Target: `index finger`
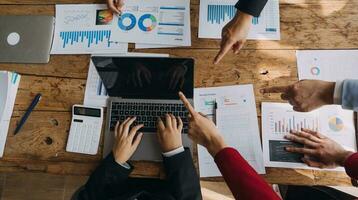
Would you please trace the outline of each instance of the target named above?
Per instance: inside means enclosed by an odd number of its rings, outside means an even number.
[[[214,60],[214,64],[218,64],[220,61],[227,53],[232,47],[234,43],[235,42],[231,42],[227,40],[226,40],[221,47],[220,50]]]
[[[273,86],[275,87],[270,87],[261,89],[260,91],[263,93],[287,93],[289,90],[291,86]]]
[[[179,92],[179,96],[184,105],[188,110],[192,117],[196,116],[197,114],[195,110],[188,100],[182,92]]]

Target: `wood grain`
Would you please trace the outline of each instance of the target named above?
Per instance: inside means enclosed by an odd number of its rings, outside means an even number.
[[[218,51],[220,40],[197,39],[199,12],[199,0],[191,0],[192,48],[141,50],[130,50],[140,52],[165,53],[178,57],[193,57],[196,63],[195,74],[195,87],[202,87],[218,86],[240,84],[254,84],[258,113],[260,117],[260,103],[264,101],[279,101],[279,95],[263,95],[259,93],[259,88],[276,85],[285,85],[297,81],[297,70],[295,54],[295,49],[353,49],[358,47],[358,0],[280,0],[281,41],[248,41],[243,50],[237,55],[229,53],[219,65],[213,66],[212,60]],[[101,160],[101,150],[103,146],[101,142],[99,154],[95,156],[90,156],[65,152],[71,115],[71,108],[73,104],[81,104],[83,100],[89,60],[89,55],[57,55],[51,57],[50,63],[44,65],[32,64],[0,64],[0,70],[12,70],[22,73],[22,77],[8,136],[4,156],[0,161],[0,171],[7,172],[31,171],[55,174],[89,175],[95,168]],[[308,185],[350,185],[350,179],[343,173],[272,168],[268,168],[265,179],[272,183]],[[0,13],[4,15],[54,15],[54,3],[100,3],[105,1],[93,0],[0,0]],[[161,163],[145,162],[134,162],[135,169],[132,175],[138,177],[165,177]],[[43,98],[19,135],[13,136],[14,128],[33,98],[38,93],[43,93]],[[222,181],[222,178],[212,178],[207,180]]]
[[[280,9],[281,27],[281,41],[248,41],[244,48],[245,49],[319,49],[342,48],[355,48],[358,44],[357,38],[358,36],[358,9],[353,9],[358,6],[358,1],[337,1],[333,4],[329,4],[330,1],[322,1],[327,3],[293,4],[282,4]],[[5,14],[24,15],[28,14],[49,15],[54,15],[54,5],[37,5],[33,6],[21,5],[2,5],[0,8],[0,13]],[[199,5],[191,5],[191,12],[192,36],[192,48],[219,48],[220,40],[213,40],[197,38],[198,33]],[[298,16],[296,13],[300,13]]]

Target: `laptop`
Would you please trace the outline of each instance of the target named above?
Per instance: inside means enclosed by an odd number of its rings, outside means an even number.
[[[181,91],[185,94],[189,101],[193,102],[194,84],[194,60],[189,58],[162,58],[140,57],[92,57],[92,60],[105,87],[109,96],[107,111],[106,127],[104,139],[104,149],[103,156],[106,157],[112,150],[114,139],[114,129],[117,121],[123,122],[128,117],[133,116],[137,117],[136,124],[144,124],[144,128],[139,131],[144,133],[141,143],[131,160],[143,160],[158,161],[162,160],[162,156],[160,146],[157,140],[156,129],[157,118],[162,117],[167,113],[171,113],[182,118],[184,126],[182,134],[183,146],[192,148],[192,143],[187,134],[188,130],[187,110],[179,99],[178,92]]]
[[[48,63],[50,56],[50,51],[52,42],[54,26],[54,16],[0,16],[0,62],[5,63]]]

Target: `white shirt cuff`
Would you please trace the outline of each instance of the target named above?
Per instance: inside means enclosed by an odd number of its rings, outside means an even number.
[[[131,169],[131,167],[127,162],[123,164],[118,163],[119,165],[127,169]]]
[[[341,105],[342,103],[342,95],[343,81],[341,80],[337,80],[339,81],[336,81],[334,92],[334,104],[336,104]]]
[[[184,152],[185,150],[183,146],[182,146],[178,148],[168,152],[162,153],[164,157],[171,157],[180,153]]]

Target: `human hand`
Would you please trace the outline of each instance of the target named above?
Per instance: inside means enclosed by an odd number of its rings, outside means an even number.
[[[189,129],[188,134],[191,139],[195,142],[205,147],[208,151],[213,157],[221,150],[227,146],[224,140],[215,125],[210,119],[206,118],[203,114],[196,112],[190,103],[182,92],[179,92],[179,96],[182,101],[189,112]]]
[[[320,168],[335,168],[338,166],[343,166],[345,161],[353,152],[346,151],[343,147],[331,139],[326,137],[319,133],[308,129],[303,129],[299,132],[295,131],[291,131],[291,134],[285,136],[285,139],[295,142],[303,144],[304,146],[303,148],[295,147],[286,147],[286,151],[294,153],[300,153],[306,156],[302,159],[308,166]]]
[[[174,115],[170,114],[166,114],[165,117],[165,124],[160,117],[158,118],[157,125],[157,132],[158,140],[164,153],[167,152],[174,150],[182,146],[182,139],[181,135],[183,127],[183,123],[180,117],[175,117]]]
[[[127,85],[129,82],[135,87],[143,88],[144,84],[150,84],[152,76],[150,71],[149,71],[147,67],[140,63],[135,63],[133,67],[130,68],[130,72]],[[144,78],[144,82],[143,80]]]
[[[181,89],[182,88],[184,84],[186,71],[187,71],[186,66],[182,65],[175,65],[170,68],[167,74],[167,75],[169,78],[169,89],[173,90],[177,88]]]
[[[107,5],[110,10],[115,13],[119,15],[122,13],[122,9],[124,5],[124,0],[107,0]]]
[[[294,110],[302,112],[308,112],[315,109],[328,104],[333,104],[335,82],[329,82],[317,80],[303,80],[291,85],[287,86],[281,86],[262,89],[259,91],[262,93],[281,93],[281,99],[286,100],[292,105]]]
[[[136,150],[138,146],[139,145],[143,135],[143,133],[140,133],[136,136],[137,131],[144,126],[143,125],[143,124],[135,126],[134,127],[130,129],[130,127],[136,119],[135,117],[131,118],[128,118],[122,123],[120,125],[118,121],[115,128],[115,141],[113,149],[113,154],[116,162],[120,164],[123,164],[128,161],[133,154]]]
[[[252,16],[243,12],[239,12],[238,10],[234,18],[222,28],[222,37],[220,50],[214,60],[214,64],[218,64],[223,57],[227,54],[231,48],[236,55],[243,46],[245,42],[251,26]]]

